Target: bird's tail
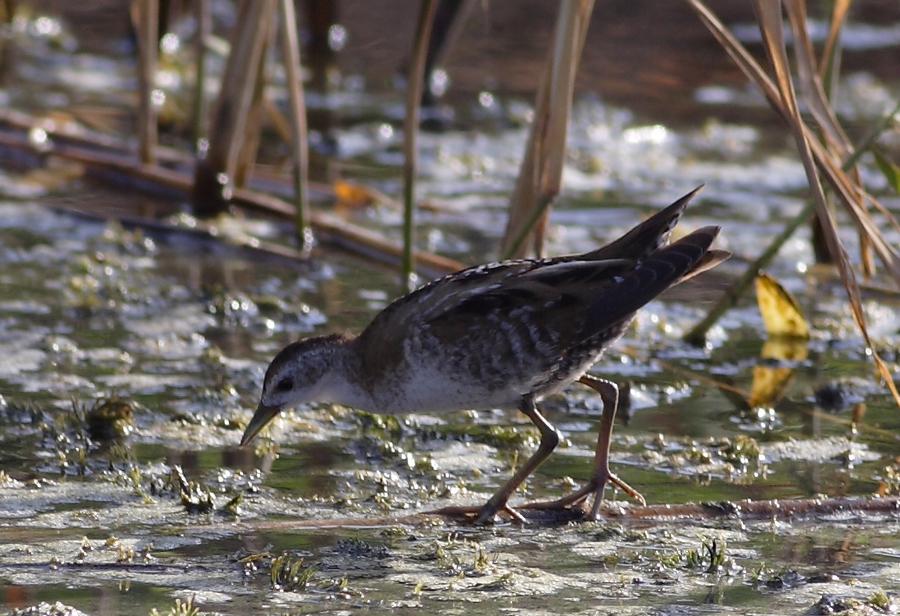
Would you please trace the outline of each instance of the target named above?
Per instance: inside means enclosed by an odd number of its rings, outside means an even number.
[[[640,260],[664,246],[690,200],[705,186],[701,185],[662,210],[653,215],[633,228],[620,238],[602,247],[579,256],[578,260],[599,260],[613,258],[623,258]]]
[[[641,258],[635,266],[623,274],[618,284],[595,296],[592,308],[588,310],[588,318],[584,326],[584,332],[600,331],[613,323],[630,318],[638,310],[670,287],[711,268],[729,257],[730,252],[709,248],[721,229],[716,226],[707,226],[694,231],[684,237]]]

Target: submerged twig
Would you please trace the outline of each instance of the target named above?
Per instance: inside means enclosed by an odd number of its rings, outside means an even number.
[[[92,172],[121,174],[120,180],[145,182],[147,188],[170,195],[175,191],[181,199],[192,190],[192,178],[188,171],[180,171],[156,165],[142,164],[129,152],[119,148],[117,142],[103,138],[98,142],[93,142],[86,136],[76,136],[74,131],[67,129],[60,132],[66,137],[57,141],[55,129],[48,125],[46,130],[50,138],[40,146],[41,156],[52,154],[84,164]],[[311,211],[309,221],[320,240],[381,263],[396,266],[401,262],[401,247],[374,231],[349,222],[335,215]],[[231,195],[231,203],[238,207],[291,221],[296,211],[292,204],[279,197],[248,188],[235,188]],[[41,125],[36,118],[28,122],[24,114],[0,110],[0,122],[6,122],[20,130],[23,134],[14,134],[0,130],[0,146],[23,152],[33,152],[36,145],[27,138],[28,126]],[[418,249],[415,254],[418,270],[423,277],[432,278],[460,270],[465,266],[458,261]],[[153,223],[151,219],[143,219],[148,223]],[[114,143],[111,147],[107,141]]]
[[[724,501],[708,503],[692,503],[672,505],[652,505],[644,507],[632,507],[608,514],[617,521],[685,518],[694,519],[712,519],[725,517],[743,520],[765,520],[789,518],[793,520],[838,514],[847,515],[900,514],[900,497],[881,498],[877,497],[839,497],[818,499],[779,499],[755,501]]]
[[[723,518],[746,521],[757,520],[789,519],[794,521],[838,514],[843,516],[858,515],[900,515],[900,497],[838,497],[815,499],[789,499],[725,501],[703,503],[661,504],[642,506],[618,506],[610,502],[600,510],[605,519],[619,523],[638,522],[666,522],[685,520],[699,523],[710,520]],[[257,531],[286,530],[296,531],[313,529],[389,527],[401,524],[415,525],[432,523],[436,520],[466,522],[457,515],[461,508],[453,506],[439,509],[397,516],[355,517],[301,520],[262,520],[251,523],[229,523],[226,528]],[[532,509],[525,505],[516,509],[527,522],[538,524],[555,524],[578,521],[585,513],[578,508],[558,510]],[[202,527],[207,531],[215,529],[214,524]]]

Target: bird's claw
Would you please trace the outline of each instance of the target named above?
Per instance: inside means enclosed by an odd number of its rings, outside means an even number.
[[[582,503],[593,493],[594,501],[590,511],[584,514],[584,519],[590,521],[597,521],[600,517],[599,513],[603,498],[603,493],[607,483],[611,483],[618,487],[630,497],[639,502],[642,506],[646,506],[646,502],[643,496],[616,475],[608,471],[601,476],[593,478],[584,486],[575,492],[555,500],[529,503],[520,508],[554,510],[572,509]]]
[[[472,522],[476,525],[484,525],[494,523],[497,513],[505,513],[512,521],[523,525],[527,524],[527,520],[518,512],[510,507],[505,503],[499,506],[488,503],[480,509],[477,518]]]

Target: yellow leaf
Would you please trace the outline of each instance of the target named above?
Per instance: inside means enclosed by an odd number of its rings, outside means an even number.
[[[762,408],[771,408],[780,400],[795,374],[794,368],[784,366],[776,367],[760,364],[753,367],[751,392],[747,403],[751,409]]]
[[[789,363],[798,363],[807,359],[808,353],[807,342],[799,337],[790,337],[778,336],[767,339],[764,343],[760,351],[760,359],[764,362],[772,364]]]
[[[372,188],[344,180],[338,180],[333,183],[333,189],[336,200],[350,207],[362,207],[374,204],[391,205],[393,204],[392,200],[385,194]]]
[[[781,336],[807,339],[809,335],[809,329],[795,298],[789,293],[773,278],[767,274],[763,273],[756,277],[756,290],[759,309],[763,319],[767,334],[771,336]]]
[[[795,369],[793,365],[806,359],[808,352],[805,340],[795,337],[777,337],[766,340],[760,352],[760,363],[754,366],[751,392],[748,401],[750,408],[768,408],[774,406],[781,398],[795,375]]]

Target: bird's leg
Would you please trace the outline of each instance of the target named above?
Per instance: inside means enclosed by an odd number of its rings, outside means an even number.
[[[520,403],[519,409],[532,420],[542,434],[538,449],[490,499],[480,510],[475,521],[476,524],[483,524],[492,520],[496,513],[503,511],[519,522],[524,522],[524,518],[509,507],[507,503],[510,496],[546,459],[556,447],[561,439],[561,434],[538,412],[532,395],[525,395]]]
[[[612,381],[584,375],[578,381],[588,386],[600,394],[603,405],[594,460],[590,478],[587,484],[575,492],[557,500],[549,502],[533,503],[525,506],[530,508],[549,509],[566,508],[580,503],[594,493],[594,501],[587,519],[592,520],[598,519],[604,491],[607,482],[611,482],[633,498],[646,505],[642,495],[628,485],[609,470],[609,455],[612,433],[618,402],[618,388]]]
[[[611,482],[640,503],[646,505],[645,498],[609,470],[609,456],[613,427],[618,404],[619,394],[617,385],[613,382],[584,374],[578,381],[595,390],[600,394],[603,405],[597,443],[589,486],[593,485],[595,497],[588,519],[597,520],[605,486],[607,481]]]

